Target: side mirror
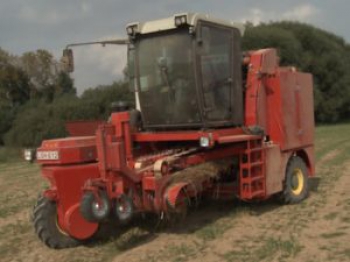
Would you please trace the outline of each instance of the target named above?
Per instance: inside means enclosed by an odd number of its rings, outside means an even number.
[[[61,63],[64,71],[68,73],[72,73],[74,70],[74,60],[73,53],[72,49],[69,49],[67,48],[63,50],[63,55],[61,59]]]

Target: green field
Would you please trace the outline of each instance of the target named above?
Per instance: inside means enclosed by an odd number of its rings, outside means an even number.
[[[30,219],[32,207],[38,195],[46,186],[45,181],[41,179],[39,167],[35,164],[29,164],[15,159],[16,152],[0,148],[0,253],[1,261],[129,261],[259,261],[301,261],[305,262],[320,261],[350,261],[350,135],[350,124],[318,127],[316,131],[316,153],[317,165],[316,172],[319,179],[312,181],[313,189],[308,199],[299,205],[281,206],[273,201],[257,204],[246,204],[229,202],[223,203],[209,203],[190,214],[185,223],[171,228],[160,225],[140,228],[136,227],[125,229],[120,238],[113,238],[73,249],[59,250],[50,250],[41,243],[34,233]]]

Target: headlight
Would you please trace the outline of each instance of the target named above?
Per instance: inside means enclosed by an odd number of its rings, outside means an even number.
[[[25,149],[23,153],[24,157],[25,160],[29,162],[33,162],[35,159],[35,151],[37,150],[33,149]]]
[[[210,139],[207,137],[200,137],[200,146],[203,147],[209,147],[210,143]]]
[[[137,32],[138,34],[138,23],[134,24],[131,24],[126,27],[127,34],[130,36],[134,36]]]
[[[178,15],[180,16],[175,16],[175,26],[177,27],[187,24],[187,15]]]
[[[133,35],[134,30],[133,27],[127,27],[126,31],[127,29],[127,34],[129,35]]]

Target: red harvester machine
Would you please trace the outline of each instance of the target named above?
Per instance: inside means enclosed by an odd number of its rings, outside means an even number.
[[[248,52],[242,55],[240,44],[244,29],[242,25],[209,17],[204,15],[184,13],[165,19],[143,23],[132,23],[127,26],[128,40],[97,42],[104,44],[127,44],[130,87],[135,92],[136,109],[130,110],[125,103],[114,103],[114,110],[108,122],[103,123],[89,136],[83,128],[85,135],[44,141],[37,151],[37,160],[42,166],[42,176],[50,182],[50,188],[42,193],[34,209],[34,222],[36,233],[45,244],[52,248],[72,247],[93,236],[101,223],[113,218],[127,224],[136,213],[155,213],[165,218],[185,212],[189,204],[204,195],[219,199],[237,198],[246,201],[264,200],[277,194],[286,204],[298,203],[308,195],[308,178],[314,175],[314,126],[312,76],[298,71],[291,67],[280,67],[276,49],[267,49]],[[72,50],[67,48],[64,52],[63,62],[68,72],[73,70]]]

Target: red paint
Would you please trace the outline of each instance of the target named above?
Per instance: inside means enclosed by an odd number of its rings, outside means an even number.
[[[64,227],[71,236],[78,239],[86,239],[90,237],[96,232],[98,228],[98,224],[96,223],[92,223],[85,220],[80,214],[79,207],[79,203],[77,203],[73,205],[65,212],[64,219]]]
[[[105,121],[98,120],[94,120],[92,121],[70,121],[65,123],[66,130],[67,130],[70,136],[93,136],[95,133],[99,125],[103,124],[104,122]]]
[[[43,164],[53,164],[58,165],[78,163],[87,162],[92,162],[96,161],[97,156],[96,145],[96,140],[94,136],[90,136],[86,137],[70,137],[66,138],[43,141],[42,145],[37,151],[37,156],[43,152],[57,152],[59,159],[55,160],[46,160],[42,160],[37,157],[37,162]]]
[[[71,213],[73,212],[72,207],[79,205],[81,199],[84,191],[82,189],[84,185],[89,179],[98,178],[100,174],[98,170],[97,164],[79,164],[81,165],[51,166],[44,165],[42,168],[42,176],[49,180],[51,188],[44,192],[45,196],[53,197],[57,203],[58,223],[61,229],[69,234],[81,239],[87,238],[86,236],[90,234],[89,238],[95,231],[97,229],[96,224],[90,224],[83,223],[84,227],[78,230],[76,229],[72,229],[72,224],[80,223],[83,219],[78,211],[74,211],[73,218],[71,218]],[[84,232],[84,228],[87,230]]]

